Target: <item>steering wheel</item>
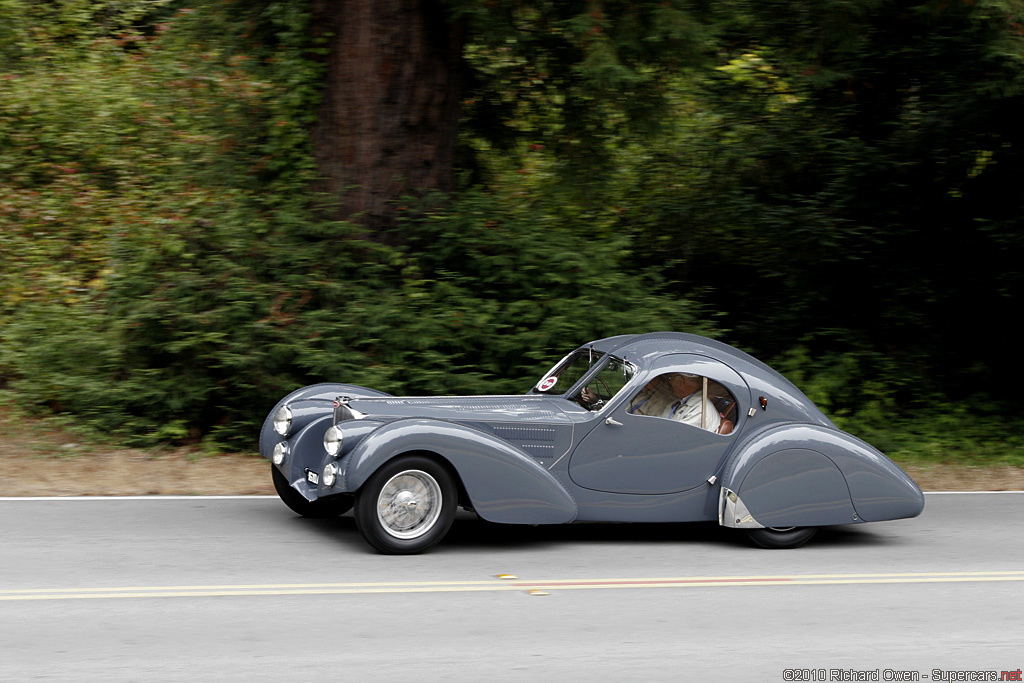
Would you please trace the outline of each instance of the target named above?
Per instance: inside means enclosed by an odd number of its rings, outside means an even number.
[[[598,391],[592,390],[589,385],[583,388],[578,396],[578,400],[581,405],[589,410],[599,408],[604,405],[606,399],[602,397],[601,389],[603,389],[604,395],[610,398],[612,394],[608,385],[600,376],[594,378],[594,381],[598,383],[600,387]],[[591,394],[596,398],[592,401],[588,401],[584,394]]]

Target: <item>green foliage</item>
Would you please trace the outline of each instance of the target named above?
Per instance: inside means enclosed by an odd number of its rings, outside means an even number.
[[[634,179],[628,223],[639,228],[636,251],[644,265],[672,264],[666,274],[686,287],[713,287],[705,301],[740,344],[767,358],[783,354],[800,338],[816,359],[851,353],[891,385],[901,402],[932,395],[990,395],[995,400],[1019,402],[1016,389],[1024,376],[1011,315],[1021,295],[1022,196],[1016,187],[1024,162],[1019,113],[1024,96],[1024,11],[1019,3],[822,2],[729,2],[718,7],[731,20],[722,24],[723,50],[718,68],[689,81],[689,97],[680,97],[674,130],[622,159]]]
[[[613,213],[581,211],[537,190],[535,178],[514,174],[496,191],[470,191],[453,204],[440,200],[407,208],[390,247],[360,235],[360,226],[320,221],[309,187],[314,174],[306,131],[318,94],[321,67],[309,57],[300,2],[211,2],[176,9],[149,26],[130,11],[101,31],[85,19],[106,11],[104,3],[70,2],[34,35],[46,38],[0,81],[1,221],[0,379],[34,405],[72,414],[129,443],[187,439],[249,447],[269,406],[291,388],[326,379],[353,382],[397,393],[521,392],[570,347],[589,339],[623,332],[671,328],[713,330],[687,301],[659,294],[665,287],[654,273],[629,273],[630,238],[610,230]]]
[[[892,360],[864,351],[835,352],[815,359],[805,346],[797,346],[776,361],[775,366],[802,389],[839,427],[862,438],[903,464],[932,462],[977,465],[1001,465],[1024,466],[1024,420],[1014,416],[1011,406],[982,395],[954,397],[907,386],[911,380]]]
[[[469,30],[464,57],[470,75],[464,107],[462,189],[457,197],[405,201],[392,234],[369,235],[358,225],[323,220],[307,130],[317,110],[323,73],[304,0],[0,0],[0,385],[40,411],[64,413],[129,442],[184,440],[249,447],[267,408],[289,389],[319,380],[349,381],[396,393],[522,392],[571,345],[606,335],[666,328],[720,334],[781,368],[842,427],[906,458],[1019,460],[1021,446],[1007,417],[1020,404],[1015,390],[1024,376],[1012,320],[1022,287],[1024,138],[1018,118],[1024,95],[1024,15],[1016,1],[885,3],[869,0],[590,3],[449,0],[451,15]]]
[[[471,191],[452,204],[438,208],[419,206],[397,224],[403,244],[395,249],[378,248],[376,264],[366,252],[357,268],[346,257],[324,257],[321,267],[332,273],[349,269],[350,279],[336,282],[317,276],[312,284],[304,274],[298,282],[312,297],[307,314],[298,314],[295,333],[309,340],[293,364],[308,369],[311,377],[336,376],[392,392],[453,393],[521,393],[572,346],[598,337],[668,328],[713,329],[710,322],[700,322],[698,308],[687,302],[658,293],[664,289],[656,276],[624,272],[623,265],[630,255],[629,239],[588,238],[603,219],[592,215],[567,216],[560,204]],[[391,279],[397,286],[380,286]]]
[[[301,127],[315,90],[293,82],[297,75],[315,80],[320,68],[306,63],[295,41],[304,33],[304,16],[270,4],[207,3],[198,11],[185,8],[147,24],[130,3],[118,3],[107,25],[86,20],[108,11],[106,3],[66,2],[31,28],[32,50],[22,50],[14,70],[0,77],[0,378],[35,403],[82,416],[131,440],[199,435],[226,429],[235,413],[225,407],[264,378],[258,373],[235,380],[233,373],[261,360],[249,351],[262,340],[248,328],[267,310],[268,237],[282,224],[303,220],[305,209],[294,191],[308,183],[311,165],[302,159],[309,146]],[[242,35],[248,18],[270,44]],[[156,11],[164,3],[137,3]],[[31,16],[36,3],[22,3]]]
[[[482,138],[507,153],[522,153],[521,142],[548,147],[560,164],[558,178],[573,184],[608,171],[610,157],[623,138],[657,133],[668,104],[663,80],[674,72],[708,63],[714,51],[714,24],[701,20],[710,14],[704,3],[679,0],[598,3],[583,1],[521,0],[448,0],[452,15],[469,26],[470,36],[465,55],[473,86],[464,111],[464,128],[472,136]],[[578,193],[577,202],[590,189]]]

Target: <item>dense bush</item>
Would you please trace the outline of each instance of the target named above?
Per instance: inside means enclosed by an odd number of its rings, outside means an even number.
[[[1020,288],[1020,109],[1024,43],[1012,8],[994,0],[887,13],[869,3],[759,4],[736,0],[673,17],[696,17],[670,31],[654,68],[631,62],[637,102],[618,101],[607,81],[594,94],[571,61],[545,66],[523,56],[540,40],[549,61],[590,47],[595,23],[573,28],[537,4],[522,22],[465,48],[479,100],[466,100],[463,184],[457,196],[404,199],[392,232],[369,234],[359,224],[325,220],[327,199],[311,193],[315,173],[308,134],[323,77],[303,0],[166,0],[0,0],[0,385],[40,412],[64,412],[129,442],[198,441],[249,449],[264,412],[289,389],[321,380],[347,381],[398,393],[522,392],[568,348],[598,336],[663,329],[719,334],[779,366],[841,425],[907,458],[1017,457],[1023,449],[1007,420],[1021,373],[1009,327]],[[654,101],[660,126],[631,126],[623,122]],[[701,41],[673,68],[678,42]],[[466,10],[471,26],[502,17]],[[964,355],[964,330],[985,344]],[[575,118],[559,87],[586,113]],[[712,53],[716,68],[697,68]]]
[[[364,384],[392,392],[523,392],[551,362],[577,343],[605,335],[666,328],[714,329],[682,298],[665,296],[655,274],[628,272],[629,236],[608,234],[608,215],[567,209],[556,197],[536,196],[519,175],[501,190],[467,192],[456,203],[427,199],[406,206],[393,238],[370,240],[354,225],[318,220],[304,128],[316,91],[317,67],[298,49],[304,18],[271,4],[253,21],[262,42],[218,33],[214,28],[239,25],[218,14],[226,6],[214,3],[165,17],[149,33],[123,27],[113,34],[56,32],[34,46],[0,84],[0,146],[3,150],[2,199],[0,378],[28,402],[75,415],[132,443],[200,438],[250,448],[260,420],[280,395],[297,386],[327,379]]]

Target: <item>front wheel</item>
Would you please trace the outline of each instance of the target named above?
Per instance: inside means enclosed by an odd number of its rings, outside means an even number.
[[[765,528],[747,529],[746,532],[752,541],[763,548],[774,549],[786,549],[799,547],[812,538],[817,531],[817,527],[790,527],[786,528]]]
[[[441,540],[447,532],[454,518],[457,502],[457,488],[453,477],[445,467],[433,460],[420,456],[404,456],[387,463],[375,472],[356,494],[354,515],[358,529],[371,545],[384,554],[412,554],[424,551]]]
[[[281,499],[291,510],[304,517],[318,519],[326,519],[340,516],[352,508],[352,497],[348,495],[342,495],[310,502],[289,485],[287,478],[280,472],[276,466],[271,465],[273,481],[275,489]]]

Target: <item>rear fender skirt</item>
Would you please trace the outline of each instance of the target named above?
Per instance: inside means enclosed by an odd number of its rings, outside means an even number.
[[[883,454],[864,442],[842,431],[818,425],[798,424],[774,427],[753,435],[739,446],[723,472],[721,485],[737,495],[753,518],[766,527],[793,526],[811,526],[887,520],[918,516],[924,507],[924,496],[913,480]]]
[[[439,420],[412,418],[389,423],[365,437],[349,455],[344,473],[345,481],[344,490],[355,491],[383,464],[395,457],[407,453],[433,453],[447,461],[460,478],[476,512],[485,520],[500,523],[535,524],[556,524],[574,521],[577,514],[576,502],[564,487],[531,457],[502,440],[466,426]]]
[[[739,520],[734,526],[774,527],[813,526],[852,523],[858,521],[845,480],[837,466],[823,454],[805,449],[784,449],[767,455],[752,464],[733,494],[738,502],[735,517],[726,517],[724,521]],[[731,502],[728,493],[725,501]]]

